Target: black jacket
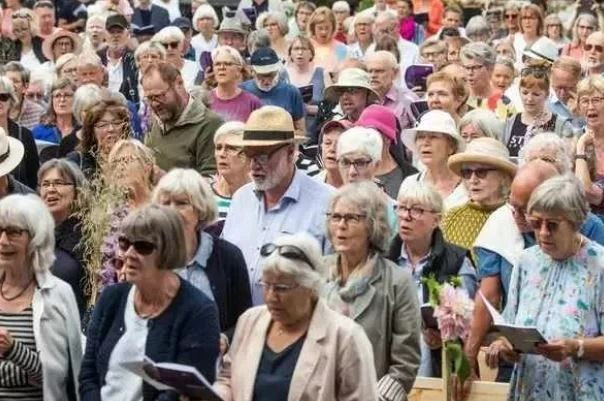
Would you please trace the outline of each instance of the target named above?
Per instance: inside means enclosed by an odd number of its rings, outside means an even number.
[[[20,182],[16,179],[10,174],[6,177],[8,177],[8,194],[18,194],[25,195],[30,194],[34,194],[36,193],[32,189]]]
[[[43,39],[38,36],[32,37],[32,43],[33,51],[36,57],[40,63],[43,63],[49,60],[45,57],[43,53],[42,48]],[[14,40],[15,47],[17,54],[17,59],[20,59],[22,50],[22,45],[20,41]]]
[[[97,160],[93,152],[89,152],[84,154],[79,151],[75,150],[66,155],[64,158],[76,164],[80,169],[88,180],[93,180],[99,168]]]
[[[37,187],[37,174],[39,167],[39,161],[36,143],[30,130],[17,124],[13,121],[9,119],[8,122],[8,135],[21,141],[24,147],[24,156],[21,162],[11,173],[17,180],[35,190]]]
[[[170,24],[170,19],[169,14],[167,10],[159,6],[151,5],[151,20],[150,25],[152,25],[155,33],[159,32],[163,28]],[[138,8],[134,8],[134,12],[132,18],[132,24],[142,28],[145,26],[142,17],[140,8],[136,7]]]
[[[134,53],[131,51],[126,51],[122,57],[123,80],[119,90],[126,98],[128,100],[134,103],[138,107],[140,101],[138,91],[138,69],[135,62]],[[108,66],[107,48],[105,48],[97,53],[101,59],[104,66]]]

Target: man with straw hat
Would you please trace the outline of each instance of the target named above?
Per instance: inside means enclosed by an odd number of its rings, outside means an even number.
[[[252,182],[241,187],[234,195],[223,231],[223,237],[239,247],[244,254],[251,282],[252,298],[254,305],[263,303],[261,280],[261,261],[260,248],[266,243],[272,242],[275,238],[285,233],[309,232],[325,246],[325,215],[332,188],[311,178],[295,168],[298,144],[305,140],[295,135],[293,119],[287,111],[277,106],[265,106],[252,112],[245,125],[243,137],[232,146],[242,147],[250,162]]]
[[[347,68],[340,72],[336,83],[329,86],[324,90],[324,98],[331,103],[337,103],[339,109],[337,112],[343,116],[343,118],[354,123],[358,120],[363,110],[368,106],[378,101],[380,97],[378,93],[371,87],[369,74],[364,70],[357,68]]]

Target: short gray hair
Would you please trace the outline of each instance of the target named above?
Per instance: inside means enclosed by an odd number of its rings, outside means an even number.
[[[256,21],[256,29],[264,29],[264,24],[267,19],[274,19],[278,23],[280,31],[283,37],[289,33],[289,29],[287,17],[285,13],[277,11],[269,11],[267,12],[261,13],[258,17]]]
[[[475,35],[490,35],[490,28],[486,18],[480,15],[476,15],[469,20],[465,28],[466,30],[466,35],[469,37]]]
[[[105,70],[105,67],[100,57],[92,50],[88,50],[81,53],[77,58],[76,68],[90,67],[90,66],[98,68]]]
[[[200,221],[202,227],[214,221],[218,214],[216,202],[211,188],[207,181],[195,170],[189,169],[176,168],[171,170],[160,179],[152,194],[152,202],[158,203],[160,196],[165,194],[172,195],[184,195],[188,197],[193,207],[199,215]]]
[[[474,109],[464,115],[459,122],[459,132],[464,127],[471,124],[476,129],[480,131],[485,136],[499,140],[503,137],[504,123],[500,121],[492,111],[484,109]]]
[[[516,75],[516,71],[514,63],[514,62],[515,61],[510,58],[502,56],[498,56],[496,59],[495,65],[502,65],[512,70],[514,74],[515,75]]]
[[[333,12],[338,11],[346,11],[350,13],[351,9],[350,6],[347,1],[339,0],[337,1],[335,1],[332,5],[332,10]]]
[[[13,226],[25,230],[29,233],[30,239],[27,249],[27,255],[30,265],[34,272],[39,273],[47,271],[53,265],[55,258],[55,237],[54,233],[55,223],[47,207],[37,195],[30,194],[26,195],[14,194],[6,197],[0,200],[0,224],[3,226]]]
[[[382,253],[387,249],[392,235],[388,220],[386,197],[381,189],[375,183],[368,181],[352,183],[344,185],[337,190],[330,201],[328,211],[333,212],[338,202],[342,200],[355,206],[366,215],[365,219],[367,226],[369,246],[371,250]],[[327,237],[332,242],[332,236],[330,228],[329,219],[327,219]]]
[[[279,254],[279,252],[274,252],[265,259],[263,265],[263,273],[279,273],[292,276],[295,282],[301,286],[310,289],[318,295],[325,281],[325,266],[322,260],[322,255],[320,247],[316,239],[309,234],[305,233],[298,233],[293,235],[283,235],[275,239],[273,243],[278,246],[282,246],[286,245],[295,247],[300,249],[312,264],[311,266],[304,262],[285,257]]]
[[[76,195],[77,196],[79,190],[85,185],[87,181],[84,175],[80,169],[75,163],[68,160],[55,158],[47,161],[41,165],[38,171],[37,176],[38,183],[41,183],[45,175],[51,170],[56,169],[60,175],[64,179],[73,183]]]
[[[265,48],[270,47],[270,38],[266,29],[263,28],[253,31],[248,35],[246,44],[249,52],[251,54],[256,50],[260,48]]]
[[[565,140],[561,138],[555,133],[548,132],[538,134],[531,138],[520,151],[519,155],[521,165],[536,159],[540,159],[553,164],[560,174],[565,174],[570,172],[572,167],[571,161]],[[549,157],[545,159],[544,151]]]
[[[574,229],[578,231],[586,219],[589,212],[589,205],[586,199],[585,192],[582,185],[576,177],[572,174],[567,174],[553,177],[545,181],[534,190],[529,200],[527,210],[529,214],[534,212],[549,213],[558,213],[564,215],[571,223]]]
[[[467,44],[462,47],[460,52],[460,56],[462,60],[473,60],[489,68],[493,67],[496,61],[496,54],[492,47],[484,43],[478,42],[472,42]]]
[[[381,161],[383,142],[381,135],[378,131],[372,128],[358,127],[354,127],[347,130],[340,135],[337,145],[337,157],[338,159],[347,154],[357,152],[365,154],[371,158],[373,162],[377,162]]]
[[[400,187],[397,198],[399,202],[405,201],[410,202],[415,202],[426,207],[437,214],[441,214],[444,209],[444,202],[442,197],[438,191],[430,184],[424,181],[418,181],[414,180],[411,184]]]
[[[159,54],[161,60],[165,60],[166,56],[166,50],[164,46],[160,42],[156,41],[147,41],[140,44],[136,49],[134,53],[135,62],[139,68],[139,57],[146,53],[150,53],[155,52]]]
[[[230,46],[222,45],[224,46],[218,46],[212,50],[211,54],[213,62],[217,58],[219,54],[224,53],[228,54],[231,59],[238,64],[242,66],[246,64],[240,52],[234,48]]]
[[[446,52],[447,50],[447,43],[443,40],[433,37],[426,39],[419,47],[420,54],[427,48],[436,47],[438,48],[440,52]]]
[[[76,120],[80,125],[83,123],[82,114],[98,103],[103,99],[103,89],[94,84],[87,84],[78,88],[75,92],[72,107],[72,112]]]
[[[152,41],[157,41],[161,43],[172,40],[177,40],[181,44],[185,41],[185,36],[183,32],[178,27],[174,26],[168,26],[163,28],[152,37]]]
[[[158,264],[160,269],[174,269],[183,267],[186,262],[186,251],[184,246],[175,246],[175,244],[185,244],[185,238],[182,220],[178,212],[168,207],[152,204],[132,212],[128,215],[122,223],[120,228],[122,233],[131,240],[143,240],[148,241],[154,244],[158,253]]]
[[[245,123],[238,121],[229,121],[220,126],[216,131],[214,135],[214,144],[218,141],[223,137],[239,137],[239,140],[243,138],[245,127]]]

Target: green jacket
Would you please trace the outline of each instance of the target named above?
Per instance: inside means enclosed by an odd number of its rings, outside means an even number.
[[[172,125],[165,126],[155,118],[150,131],[146,136],[145,142],[148,147],[155,151],[157,165],[166,172],[173,168],[192,168],[204,175],[210,175],[216,172],[216,165],[214,154],[213,138],[215,132],[223,123],[220,117],[202,104],[201,100],[190,97],[189,102],[178,120]]]

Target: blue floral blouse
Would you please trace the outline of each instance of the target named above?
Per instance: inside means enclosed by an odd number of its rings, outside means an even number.
[[[591,338],[603,335],[604,327],[603,319],[604,307],[604,247],[587,239],[586,243],[576,255],[563,261],[554,261],[537,246],[524,250],[517,265],[512,274],[508,302],[503,315],[508,322],[521,325],[536,326],[548,341],[586,337]],[[604,362],[577,361],[572,358],[568,358],[560,363],[549,360],[542,356],[523,354],[515,369],[511,383],[509,400],[570,401],[581,401],[604,400]]]

